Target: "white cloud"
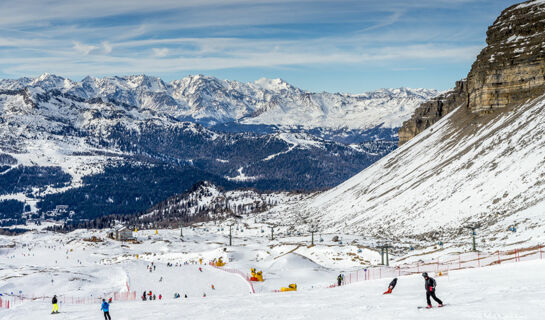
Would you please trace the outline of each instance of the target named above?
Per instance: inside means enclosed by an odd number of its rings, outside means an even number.
[[[73,49],[77,52],[84,55],[87,55],[98,48],[97,46],[91,45],[86,45],[82,43],[77,41],[73,41]]]
[[[111,53],[113,49],[111,44],[107,41],[104,41],[100,44],[102,44],[102,47],[105,54],[107,54]]]
[[[153,48],[153,52],[155,57],[164,57],[168,55],[169,51],[169,49],[167,48]]]

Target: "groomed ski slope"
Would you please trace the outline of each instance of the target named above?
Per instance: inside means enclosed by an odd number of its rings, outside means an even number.
[[[388,284],[387,280],[369,281],[332,289],[321,289],[291,293],[264,293],[252,295],[222,296],[176,300],[168,299],[162,301],[144,302],[140,301],[115,303],[111,305],[112,319],[270,319],[450,319],[541,319],[545,308],[545,271],[545,263],[541,261],[531,261],[522,263],[453,272],[446,276],[436,277],[438,283],[437,294],[447,305],[442,309],[421,310],[416,307],[425,305],[425,296],[422,277],[418,275],[399,278],[397,287],[392,295],[386,296],[381,295]],[[101,319],[99,305],[77,305],[61,306],[62,313],[50,316],[50,302],[31,302],[11,311],[0,311],[0,318],[5,320],[66,319]]]
[[[153,319],[408,319],[540,319],[545,309],[545,260],[529,261],[489,267],[452,271],[440,277],[433,275],[438,281],[437,295],[448,305],[444,309],[418,310],[417,306],[425,306],[425,292],[421,275],[401,277],[393,294],[389,296],[382,295],[391,279],[364,281],[338,288],[327,288],[335,279],[337,274],[368,266],[368,261],[358,266],[352,257],[358,256],[377,265],[377,252],[367,249],[360,251],[350,243],[334,244],[327,240],[311,247],[304,238],[287,237],[272,241],[262,234],[259,227],[249,228],[235,237],[233,247],[226,247],[227,238],[218,227],[209,224],[184,232],[184,241],[179,240],[179,230],[160,230],[157,236],[153,230],[140,231],[136,234],[141,244],[122,243],[104,238],[108,230],[80,230],[67,234],[56,234],[37,230],[13,237],[0,236],[0,243],[5,248],[0,250],[0,291],[9,299],[10,292],[18,293],[20,289],[27,298],[45,296],[44,299],[19,301],[10,310],[0,309],[0,319],[26,320],[49,319],[102,319],[99,303],[99,298],[111,296],[111,292],[124,292],[127,285],[140,296],[145,289],[164,296],[163,301],[114,301],[111,307],[112,319],[142,320]],[[263,270],[266,282],[254,284],[256,294],[250,294],[249,286],[241,276],[205,266],[200,273],[198,264],[186,264],[167,268],[166,263],[194,262],[200,257],[207,261],[220,256],[229,261],[226,267],[246,272],[253,266]],[[53,294],[66,297],[67,303],[60,304],[61,314],[50,315],[51,308],[50,299]],[[298,283],[298,292],[283,293],[271,292],[291,283]],[[73,304],[68,297],[84,297],[87,304]],[[95,236],[105,241],[93,244],[82,239]],[[189,295],[187,299],[173,299],[173,292]],[[146,267],[152,260],[157,267],[156,271],[150,273]],[[423,258],[419,253],[413,258]]]

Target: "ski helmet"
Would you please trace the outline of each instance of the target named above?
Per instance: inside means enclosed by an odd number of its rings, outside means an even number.
[[[423,272],[425,273],[422,273],[422,276],[425,278],[429,277],[428,276],[427,272]]]

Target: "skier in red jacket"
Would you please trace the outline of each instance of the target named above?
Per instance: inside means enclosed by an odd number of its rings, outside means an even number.
[[[388,287],[388,290],[382,294],[391,294],[393,289],[394,289],[397,283],[397,278],[394,278],[390,283]]]

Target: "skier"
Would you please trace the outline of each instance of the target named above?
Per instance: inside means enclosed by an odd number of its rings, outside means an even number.
[[[142,296],[142,300],[145,301],[146,301],[146,291],[144,291]]]
[[[201,272],[202,272],[202,268],[200,267],[197,269]]]
[[[58,302],[57,297],[55,294],[52,299],[53,309],[51,313],[53,314],[55,313],[59,313]]]
[[[427,307],[425,308],[432,308],[430,297],[431,297],[438,303],[438,307],[442,307],[443,305],[442,301],[438,298],[436,297],[435,293],[436,283],[435,279],[432,278],[428,276],[429,275],[425,272],[421,275],[424,277],[425,281],[426,296],[427,302]]]
[[[397,283],[397,278],[394,278],[390,283],[387,291],[382,294],[391,294],[393,289],[394,289]]]
[[[338,286],[341,286],[342,282],[344,278],[342,274],[339,274],[337,278],[337,282]]]
[[[109,303],[104,299],[102,299],[101,311],[105,312],[104,313],[104,316],[105,320],[111,320],[111,318],[109,312]]]
[[[153,300],[156,300],[156,296],[157,295],[153,294]]]
[[[158,297],[159,299],[160,301],[162,299],[162,295],[160,293]]]
[[[213,290],[215,290],[215,287],[213,283],[211,286],[212,291]]]

